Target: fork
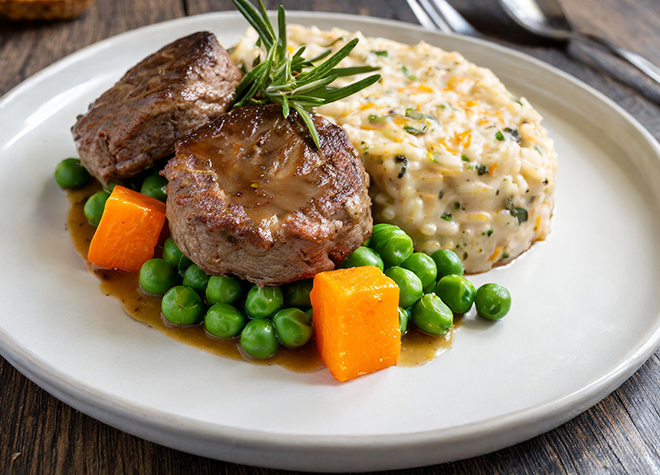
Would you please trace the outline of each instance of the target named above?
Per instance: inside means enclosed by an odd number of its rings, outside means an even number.
[[[409,6],[420,23],[424,28],[433,30],[438,29],[444,32],[453,32],[465,35],[478,37],[481,36],[473,26],[445,0],[407,0]]]

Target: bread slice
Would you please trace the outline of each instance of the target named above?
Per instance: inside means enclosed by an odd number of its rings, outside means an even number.
[[[57,20],[78,18],[95,0],[0,0],[0,17],[7,18],[13,20]]]

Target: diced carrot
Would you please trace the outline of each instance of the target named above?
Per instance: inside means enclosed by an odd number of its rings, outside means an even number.
[[[471,135],[470,131],[466,131],[463,132],[455,135],[452,139],[453,144],[457,147],[462,144],[463,148],[469,148],[471,144]]]
[[[90,244],[88,255],[89,261],[103,268],[111,268],[129,271],[136,271],[140,269],[142,264],[153,257],[155,248],[166,219],[164,203],[158,200],[121,186],[116,186],[106,202],[102,217]]]
[[[497,246],[492,254],[488,259],[488,261],[495,261],[500,255],[502,251],[502,247],[501,246]]]
[[[385,275],[377,267],[365,266],[319,273],[315,276],[310,296],[312,305],[317,347],[324,363],[335,378],[341,382],[396,365],[401,350],[401,337],[398,316],[399,289],[395,282]]]
[[[433,93],[434,91],[433,89],[424,84],[420,84],[419,89],[418,87],[419,92],[424,93]]]

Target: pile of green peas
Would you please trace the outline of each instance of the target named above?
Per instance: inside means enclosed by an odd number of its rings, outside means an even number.
[[[161,310],[163,316],[171,325],[188,326],[203,324],[206,332],[213,337],[222,339],[239,338],[240,345],[244,352],[254,358],[263,359],[274,355],[281,345],[294,349],[305,345],[312,337],[310,290],[312,286],[312,280],[300,281],[280,287],[260,287],[234,277],[208,275],[185,256],[170,236],[164,243],[162,257],[149,260],[142,267],[139,274],[139,282],[142,290],[149,294],[162,295]]]
[[[139,274],[139,283],[144,292],[162,296],[161,309],[163,316],[170,324],[184,326],[203,324],[208,334],[221,339],[240,337],[240,345],[247,354],[255,358],[268,358],[276,353],[281,344],[289,348],[298,348],[306,344],[312,337],[310,290],[312,286],[311,280],[297,282],[281,287],[259,287],[233,277],[209,276],[185,256],[170,236],[164,243],[162,257],[149,260],[142,267]],[[123,184],[132,189],[165,202],[167,197],[167,180],[159,174],[164,164],[160,163]],[[93,179],[77,158],[68,158],[58,164],[55,171],[55,179],[60,187],[70,189],[83,188]],[[90,196],[85,203],[83,211],[90,224],[98,226],[107,200],[115,185],[111,183]]]
[[[490,283],[483,285],[477,289],[471,281],[464,277],[464,267],[459,257],[452,250],[439,250],[430,255],[414,251],[412,239],[405,232],[395,225],[382,223],[374,225],[372,237],[364,245],[357,249],[342,263],[341,267],[377,266],[396,283],[400,290],[399,301],[399,321],[402,335],[407,332],[411,320],[421,332],[433,335],[444,335],[452,328],[454,315],[468,312],[474,304],[478,315],[490,320],[500,320],[510,311],[511,297],[507,289],[498,284]]]
[[[298,348],[306,344],[313,335],[310,295],[312,280],[299,281],[280,287],[260,287],[233,277],[208,275],[185,256],[170,237],[164,243],[162,258],[151,259],[142,266],[139,275],[140,286],[147,294],[162,295],[161,310],[164,318],[172,325],[186,326],[203,324],[207,333],[221,339],[238,338],[245,353],[255,358],[268,358],[276,353],[281,344],[289,348]],[[433,335],[444,335],[452,328],[454,315],[468,312],[474,303],[478,315],[490,320],[500,320],[510,311],[511,297],[507,289],[498,284],[488,283],[476,289],[472,282],[464,277],[464,267],[458,256],[451,250],[439,250],[430,255],[414,251],[412,238],[397,226],[383,223],[374,226],[371,238],[347,257],[340,267],[376,266],[395,282],[400,290],[398,316],[402,336],[408,331],[410,321],[422,332]],[[125,186],[162,201],[166,201],[167,180],[159,174],[163,164],[157,164],[130,180]],[[57,165],[54,177],[61,188],[80,188],[90,183],[91,177],[77,158],[67,158]],[[97,226],[114,185],[110,184],[88,198],[84,206],[84,214],[92,225]]]

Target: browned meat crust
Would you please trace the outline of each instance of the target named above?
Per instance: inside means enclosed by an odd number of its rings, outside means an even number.
[[[284,120],[280,106],[269,105],[237,108],[177,143],[175,158],[171,159],[162,174],[168,179],[167,215],[172,236],[184,253],[207,273],[218,275],[232,274],[260,285],[275,285],[312,277],[319,272],[332,269],[368,238],[372,229],[371,202],[367,192],[368,178],[360,158],[343,129],[316,115],[313,119],[320,136],[320,151],[315,148],[302,121],[295,112]]]
[[[173,42],[145,59],[128,71],[123,78],[91,104],[87,113],[79,117],[72,131],[83,165],[101,182],[121,181],[134,175],[158,160],[174,152],[174,142],[226,111],[233,97],[234,90],[242,76],[212,33],[198,32]]]

